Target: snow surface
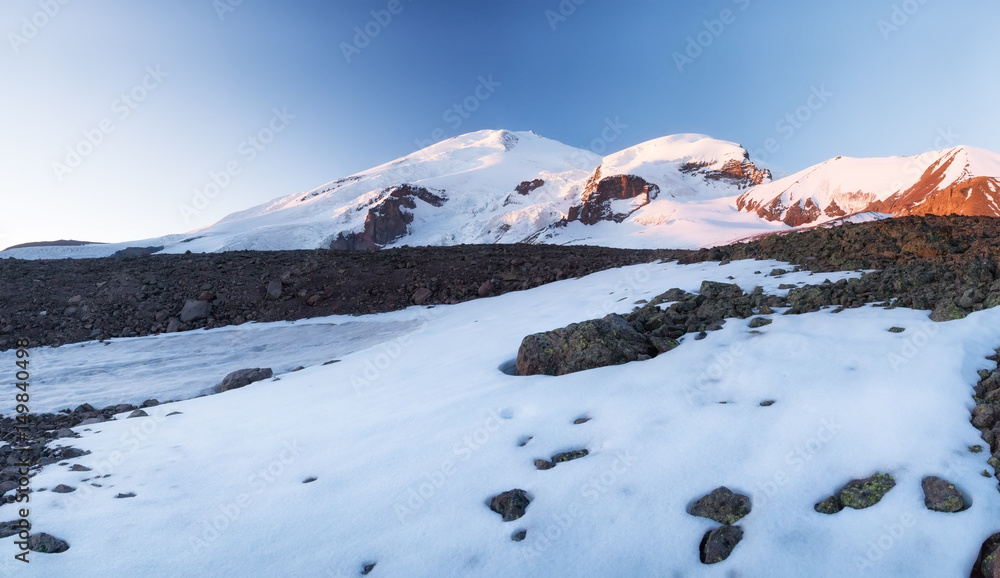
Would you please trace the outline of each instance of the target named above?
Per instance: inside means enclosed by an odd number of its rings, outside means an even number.
[[[283,341],[282,352],[301,347],[314,362],[328,350],[342,359],[221,394],[151,408],[149,417],[82,427],[72,445],[93,452],[73,461],[96,469],[79,474],[53,464],[31,481],[36,489],[66,483],[79,489],[72,494],[32,493],[33,527],[68,540],[72,548],[61,555],[33,554],[30,571],[13,561],[14,538],[0,539],[0,570],[40,576],[174,575],[181,576],[359,576],[363,565],[378,562],[371,576],[933,576],[967,576],[982,540],[997,530],[1000,498],[993,479],[981,477],[988,453],[971,454],[966,447],[983,443],[969,421],[976,370],[992,365],[984,359],[1000,342],[1000,308],[976,313],[962,320],[932,325],[925,311],[874,308],[773,317],[774,323],[752,333],[745,321],[729,320],[722,330],[651,360],[555,377],[505,375],[524,335],[631,308],[673,286],[696,291],[702,280],[733,281],[748,289],[848,277],[858,273],[762,275],[781,262],[745,261],[728,264],[650,264],[619,269],[463,304],[295,324],[261,324],[200,334],[247,338],[218,368],[198,368],[218,379],[234,364],[259,365],[257,345]],[[167,359],[190,353],[188,342],[173,335],[33,351],[63,375],[87,351],[91,364],[130,380],[134,399],[158,396],[159,388],[194,394],[201,390],[181,364],[162,363],[158,380],[128,378],[155,342]],[[691,502],[722,484],[751,496],[754,510],[740,523],[746,535],[728,561],[709,567],[698,562],[698,543],[714,523],[685,513]],[[849,480],[879,471],[893,474],[899,484],[875,507],[825,517],[812,507]],[[948,515],[925,510],[919,480],[933,473],[955,482],[974,503],[968,511]],[[525,517],[506,524],[485,505],[490,496],[516,487],[533,497]],[[63,379],[46,384],[66,406],[90,400],[93,391]],[[590,456],[538,472],[531,461],[585,446]],[[353,324],[370,325],[386,341],[350,352],[351,335],[363,334]],[[80,480],[104,473],[98,489]],[[512,532],[527,529],[526,541],[511,542]],[[14,519],[12,506],[4,505],[0,517]],[[137,498],[113,499],[120,492],[135,492]]]

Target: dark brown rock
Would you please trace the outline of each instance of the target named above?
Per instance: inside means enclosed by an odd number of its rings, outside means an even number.
[[[490,504],[491,510],[501,515],[504,522],[514,521],[524,516],[526,509],[531,502],[525,491],[520,489],[514,489],[502,493],[492,498]]]
[[[730,526],[726,525],[706,533],[702,541],[700,548],[700,558],[702,563],[707,564],[713,564],[721,562],[727,559],[732,553],[743,537],[743,531],[741,527],[737,526]]]

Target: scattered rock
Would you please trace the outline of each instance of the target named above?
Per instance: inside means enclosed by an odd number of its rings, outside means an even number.
[[[272,300],[277,300],[281,297],[283,288],[283,283],[279,280],[273,280],[266,286],[266,295],[267,299]]]
[[[816,512],[829,515],[838,513],[843,510],[843,506],[837,498],[836,496],[832,496],[813,506]]]
[[[311,483],[317,481],[317,478],[315,477],[309,477],[302,481],[304,482],[301,483],[306,484]]]
[[[480,297],[488,297],[493,295],[496,290],[496,286],[491,280],[487,280],[480,285],[477,292]]]
[[[536,459],[534,462],[535,468],[541,471],[552,469],[556,465],[549,461],[541,459]]]
[[[698,500],[691,506],[689,513],[695,516],[707,518],[726,525],[732,525],[750,513],[751,509],[750,498],[744,495],[737,494],[725,487],[720,487]]]
[[[70,493],[76,491],[76,488],[71,487],[64,484],[60,484],[51,490],[55,493]]]
[[[165,333],[173,333],[177,332],[181,330],[182,324],[180,320],[176,318],[172,317],[168,321]]]
[[[514,521],[524,516],[526,509],[531,502],[525,491],[520,489],[514,489],[502,493],[492,498],[490,504],[491,510],[501,515],[504,522]]]
[[[369,563],[364,565],[362,571],[362,575],[367,575],[371,573],[376,566],[378,564],[374,562],[373,563]]]
[[[877,473],[867,478],[851,480],[834,495],[815,506],[817,512],[829,514],[837,513],[845,507],[856,509],[865,509],[878,503],[896,484],[894,479],[890,474]]]
[[[92,469],[87,467],[80,464],[75,464],[70,467],[70,471],[77,472],[83,472],[92,471]]]
[[[1000,578],[1000,532],[991,536],[983,543],[978,557],[974,566],[971,578]]]
[[[761,317],[757,317],[750,320],[749,327],[754,329],[766,326],[772,324],[774,320],[767,318]]]
[[[925,498],[925,506],[930,510],[940,512],[957,512],[966,508],[966,506],[962,492],[949,482],[934,476],[928,476],[923,479],[921,485]]]
[[[67,542],[45,533],[39,533],[30,536],[28,539],[28,548],[32,551],[42,553],[50,553],[52,554],[65,552],[70,548]]]
[[[572,423],[575,425],[580,425],[589,422],[593,418],[587,417],[582,417],[577,419]]]
[[[130,492],[128,493],[119,493],[114,497],[117,499],[121,499],[137,497],[135,493]]]
[[[897,327],[893,327],[888,330],[888,331],[892,333],[903,333],[905,330],[905,328]]]
[[[773,400],[766,400],[761,402],[760,402],[759,406],[762,407],[769,407],[777,403]]]
[[[167,413],[165,417],[168,417],[178,415],[182,415],[182,412],[178,411]]]
[[[250,369],[243,369],[232,372],[225,377],[222,382],[220,388],[220,392],[223,392],[244,387],[249,384],[269,378],[273,376],[273,371],[269,368],[254,368]]]
[[[426,303],[431,297],[434,293],[432,291],[426,288],[420,288],[413,294],[412,299],[413,303],[417,305],[422,305]]]
[[[535,375],[562,375],[594,368],[626,363],[655,356],[658,352],[648,338],[638,332],[621,315],[611,314],[601,319],[572,324],[565,328],[527,336],[523,339],[518,352],[516,363],[517,374],[522,376]]]
[[[715,564],[726,560],[731,554],[743,537],[743,531],[741,527],[725,525],[706,533],[702,541],[700,548],[700,558],[702,563],[707,564]]]
[[[196,300],[187,300],[179,315],[180,322],[185,323],[206,319],[211,314],[212,306],[208,301]]]
[[[526,537],[527,531],[522,529],[512,534],[511,540],[515,542],[519,542],[524,541]]]
[[[136,418],[143,417],[148,417],[148,413],[143,410],[139,409],[136,409],[136,410],[129,414],[126,419]]]
[[[552,456],[551,461],[553,464],[557,464],[579,459],[588,455],[589,455],[589,450],[585,449],[581,449],[555,454],[557,455]]]

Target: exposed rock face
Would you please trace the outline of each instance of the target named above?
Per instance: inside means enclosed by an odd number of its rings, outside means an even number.
[[[235,371],[229,374],[224,378],[220,387],[221,392],[237,389],[258,381],[264,380],[273,376],[273,371],[269,368],[254,368],[252,369],[244,369]]]
[[[621,315],[611,314],[601,319],[587,321],[551,331],[527,336],[523,340],[518,352],[516,364],[517,374],[522,376],[535,375],[562,375],[593,368],[626,363],[655,356],[657,351],[649,339],[637,331]]]
[[[587,183],[582,196],[582,204],[571,207],[567,218],[568,222],[579,221],[590,226],[602,221],[622,222],[641,207],[646,205],[660,193],[659,187],[635,175],[617,175],[602,178],[600,167]]]
[[[546,183],[543,179],[533,179],[535,180],[521,182],[515,189],[516,192],[521,195],[528,195],[532,191],[541,187]]]
[[[867,209],[901,216],[910,215],[920,216],[927,215],[1000,216],[1000,179],[993,177],[972,177],[953,183],[946,183],[947,174],[956,160],[957,152],[928,168],[917,183],[908,189],[897,193],[884,201],[874,203]]]
[[[386,190],[369,210],[366,217],[363,231],[359,233],[339,234],[329,247],[334,250],[376,250],[405,236],[408,232],[408,226],[413,220],[412,210],[417,209],[416,199],[435,207],[441,207],[447,201],[446,197],[435,194],[424,188],[408,184],[404,184]]]
[[[770,181],[772,177],[771,172],[767,169],[760,169],[751,162],[747,152],[742,161],[732,159],[725,162],[720,169],[710,169],[711,163],[685,163],[680,169],[683,174],[700,174],[707,181],[721,181],[735,186],[742,190]]]

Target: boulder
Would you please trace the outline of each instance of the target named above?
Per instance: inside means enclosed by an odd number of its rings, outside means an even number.
[[[244,387],[249,384],[269,378],[273,376],[273,371],[269,368],[254,368],[250,369],[243,369],[232,372],[225,377],[222,382],[220,388],[220,392],[223,392]]]
[[[517,374],[522,376],[535,375],[548,375],[557,376],[594,368],[652,358],[659,353],[648,337],[640,333],[621,315],[611,314],[603,318],[570,325],[564,328],[528,336],[523,339],[519,349],[516,361]]]
[[[741,527],[725,525],[706,533],[702,541],[700,548],[700,558],[702,563],[707,564],[713,564],[721,562],[727,559],[731,554],[743,537],[743,531]]]
[[[197,300],[187,300],[184,306],[179,314],[179,318],[182,323],[188,323],[199,320],[205,319],[210,315],[212,308],[211,303],[207,301]]]
[[[490,509],[502,516],[504,522],[514,521],[522,517],[525,513],[527,508],[530,503],[530,499],[524,490],[518,489],[514,489],[502,493],[492,498],[490,502]]]
[[[70,548],[67,542],[45,533],[38,533],[28,537],[28,548],[32,551],[42,553],[61,553],[66,551]]]
[[[928,476],[923,479],[921,485],[925,498],[925,506],[930,510],[940,512],[957,512],[966,508],[963,494],[958,488],[946,480],[933,476]]]
[[[692,515],[707,518],[726,525],[732,525],[750,513],[751,509],[750,498],[744,495],[738,494],[725,487],[720,487],[695,502],[688,511]]]

